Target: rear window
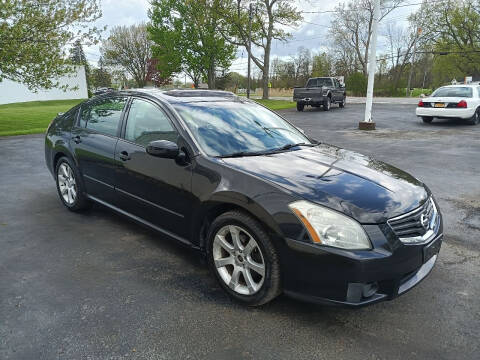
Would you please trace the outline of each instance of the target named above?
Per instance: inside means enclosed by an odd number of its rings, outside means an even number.
[[[314,79],[310,79],[307,83],[307,88],[316,87],[328,86],[332,86],[332,80],[329,78],[316,78]]]
[[[451,97],[470,98],[473,96],[473,92],[471,87],[444,87],[437,89],[432,95],[432,97]]]

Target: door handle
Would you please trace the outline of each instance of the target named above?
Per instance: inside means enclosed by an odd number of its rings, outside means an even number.
[[[78,144],[82,142],[81,138],[78,134],[77,136],[75,136],[72,138],[75,143]]]
[[[127,151],[122,151],[121,153],[120,151],[119,157],[122,161],[126,161],[131,159],[131,158],[128,153]]]

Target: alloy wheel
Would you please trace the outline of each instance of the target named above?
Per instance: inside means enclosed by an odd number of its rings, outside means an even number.
[[[256,240],[244,229],[239,226],[233,225],[225,225],[216,234],[214,238],[212,252],[215,268],[223,282],[231,289],[235,292],[242,295],[252,295],[259,291],[263,284],[265,278],[266,268],[263,254]]]
[[[77,196],[77,186],[74,175],[73,171],[67,162],[63,162],[58,168],[58,175],[57,173],[58,181],[58,185],[60,193],[62,197],[66,204],[71,205],[75,203]]]

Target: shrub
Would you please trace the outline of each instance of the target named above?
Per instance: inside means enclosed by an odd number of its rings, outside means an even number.
[[[357,72],[348,77],[345,82],[347,90],[354,96],[365,96],[366,94],[368,81],[366,76],[359,72]]]

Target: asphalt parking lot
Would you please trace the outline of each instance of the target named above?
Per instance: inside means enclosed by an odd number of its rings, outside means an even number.
[[[355,128],[363,117],[364,105],[347,105],[346,109],[333,108],[329,113],[313,108],[301,113],[293,109],[280,112],[316,139],[371,155],[408,171],[426,183],[439,201],[445,220],[445,239],[437,265],[427,279],[407,294],[395,300],[360,309],[333,308],[302,303],[282,297],[259,309],[244,308],[234,303],[224,294],[195,253],[98,206],[83,214],[75,214],[64,209],[57,196],[53,180],[44,164],[42,135],[0,138],[0,359],[255,359],[478,359],[480,313],[480,126],[470,126],[453,121],[437,120],[427,126],[414,116],[414,105],[376,104],[373,111],[378,129],[374,132],[361,132]]]

